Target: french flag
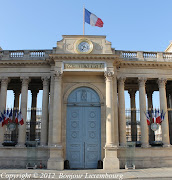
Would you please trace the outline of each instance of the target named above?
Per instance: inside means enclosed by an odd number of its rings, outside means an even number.
[[[104,25],[103,21],[94,14],[90,12],[86,9],[85,10],[85,22],[91,25],[92,26],[93,26],[103,27],[103,23]]]

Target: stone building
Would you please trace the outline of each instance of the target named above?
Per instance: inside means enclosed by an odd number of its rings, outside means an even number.
[[[57,42],[57,46],[50,50],[0,50],[0,79],[1,85],[0,102],[0,111],[3,112],[6,107],[7,90],[13,90],[15,98],[14,105],[14,109],[19,109],[19,96],[21,96],[21,110],[24,121],[24,125],[18,125],[13,132],[9,125],[1,127],[0,136],[0,167],[10,168],[14,167],[25,168],[27,163],[34,164],[42,163],[47,169],[56,169],[60,170],[64,169],[64,161],[68,159],[70,168],[97,168],[98,161],[103,160],[103,169],[125,168],[127,153],[125,102],[124,90],[129,92],[130,96],[131,110],[131,142],[138,142],[137,136],[135,92],[139,91],[140,113],[140,128],[141,132],[140,143],[140,147],[135,146],[134,155],[134,163],[136,168],[144,168],[172,166],[172,148],[171,119],[167,112],[171,108],[172,64],[171,43],[165,52],[154,52],[128,51],[116,50],[111,47],[111,43],[107,41],[105,36],[91,36],[65,35],[62,40]],[[154,142],[154,133],[147,124],[145,113],[148,108],[152,108],[152,95],[154,91],[159,91],[160,103],[160,109],[166,112],[165,118],[161,125],[162,133],[162,146],[151,146],[150,142]],[[36,145],[36,110],[37,94],[39,90],[43,90],[41,127],[40,132],[40,142]],[[32,94],[32,115],[30,127],[30,139],[32,147],[27,145],[26,130],[28,89]],[[10,132],[15,135],[16,145],[10,146],[10,143],[5,142],[5,133]],[[146,98],[148,98],[148,105],[146,105]]]

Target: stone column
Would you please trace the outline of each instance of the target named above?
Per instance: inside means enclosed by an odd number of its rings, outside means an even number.
[[[61,72],[57,72],[54,76],[54,92],[53,109],[53,130],[52,145],[56,147],[57,146],[62,146],[61,141],[62,141],[61,137],[62,139],[61,128],[62,128],[61,125],[62,124],[61,121],[61,116],[62,104],[61,106],[62,100],[62,91],[61,93],[62,89],[62,76]]]
[[[13,114],[13,118],[15,118],[15,112],[17,111],[18,113],[19,109],[19,101],[20,93],[20,89],[13,89],[14,93],[14,107]],[[16,125],[16,128],[13,132],[12,130],[12,135],[11,139],[12,141],[16,141],[17,142],[18,127],[18,125]]]
[[[141,141],[142,147],[149,147],[148,136],[148,130],[147,119],[145,114],[146,110],[146,98],[145,87],[145,83],[147,79],[146,78],[142,78],[142,77],[138,79],[139,85],[139,96],[140,112],[140,116],[141,132]]]
[[[48,138],[48,146],[51,146],[52,144],[52,140],[53,134],[52,136],[53,132],[52,134],[53,124],[53,106],[54,92],[54,78],[52,74],[51,78],[50,89],[50,100],[49,115],[49,123]]]
[[[118,105],[117,90],[117,78],[118,77],[114,76],[113,81],[113,88],[114,86],[113,91],[114,93],[113,94],[114,106],[113,104],[114,108],[114,132],[115,130],[114,135],[115,135],[114,138],[114,142],[115,146],[117,146],[118,148],[119,144],[119,138],[118,123]]]
[[[49,95],[49,79],[48,77],[44,77],[43,79],[42,77],[43,85],[43,93],[42,108],[42,113],[41,128],[41,146],[43,146],[47,145],[48,133],[48,111]]]
[[[62,73],[59,71],[57,71],[54,75],[54,89],[53,108],[53,125],[52,132],[53,130],[52,137],[52,142],[50,150],[50,157],[48,161],[48,169],[53,169],[60,170],[64,169],[63,149],[62,146],[62,121],[61,117],[62,105]]]
[[[169,92],[169,96],[167,100],[169,101],[167,109],[169,107],[168,115],[169,123],[169,132],[170,140],[170,144],[172,144],[172,92]]]
[[[159,78],[158,81],[159,89],[160,105],[160,110],[166,113],[165,116],[164,121],[162,123],[162,141],[164,147],[165,145],[165,147],[170,145],[169,140],[169,131],[168,116],[167,106],[166,91],[166,81],[168,80],[161,78]]]
[[[31,114],[30,129],[30,141],[35,141],[36,137],[36,114],[37,100],[37,95],[39,91],[40,90],[38,90],[34,88],[35,89],[31,90],[32,98],[31,110]]]
[[[114,109],[115,111],[113,104],[114,106],[113,95],[113,80],[114,72],[112,71],[107,71],[109,72],[105,72],[106,82],[106,137],[105,152],[105,156],[104,161],[103,159],[104,164],[103,168],[106,169],[114,169],[119,168],[119,161],[117,158],[117,146],[114,145],[114,139],[115,141],[114,134],[115,136],[114,127]]]
[[[118,93],[119,109],[119,134],[120,146],[126,146],[126,124],[125,109],[125,102],[124,87],[125,79],[127,78],[123,77],[120,77],[118,80]]]
[[[109,147],[113,147],[114,145],[114,138],[113,140],[114,134],[114,113],[113,109],[114,111],[113,102],[113,83],[112,79],[113,77],[113,72],[107,72],[106,74],[105,72],[106,82],[106,144],[105,146]]]
[[[5,77],[1,78],[1,88],[0,101],[1,99],[0,108],[0,112],[2,112],[3,114],[4,110],[6,110],[6,103],[7,93],[7,89],[9,81],[9,79]],[[4,141],[4,135],[6,126],[4,125],[5,126],[1,127],[0,134],[0,146],[2,146],[2,144]]]
[[[136,114],[136,105],[135,98],[136,90],[132,89],[129,89],[128,92],[130,96],[130,100],[131,114],[131,135],[132,141],[136,142],[137,140],[137,129]]]
[[[21,109],[22,117],[24,121],[24,124],[23,125],[19,125],[19,126],[18,130],[19,128],[18,142],[18,146],[23,146],[25,145],[26,135],[26,128],[27,112],[27,108],[28,92],[28,86],[30,79],[27,77],[23,77],[21,78],[22,82],[21,97]]]
[[[147,96],[148,108],[150,115],[152,114],[151,111],[153,109],[153,105],[152,100],[153,91],[149,90],[147,92]],[[155,137],[154,132],[151,128],[151,125],[149,127],[149,141],[150,145],[154,140],[155,142]],[[151,124],[153,123],[152,117],[151,119],[150,117]]]

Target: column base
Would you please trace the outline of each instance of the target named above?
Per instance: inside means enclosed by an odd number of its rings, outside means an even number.
[[[148,144],[142,144],[141,147],[143,148],[147,148],[152,147]]]
[[[50,158],[48,160],[47,165],[47,169],[56,170],[62,170],[64,169],[64,165],[63,152],[63,148],[61,147],[50,147]]]
[[[171,144],[163,144],[163,147],[171,147]]]
[[[26,143],[20,143],[16,144],[16,147],[26,147],[25,144]]]
[[[117,157],[117,148],[113,147],[107,147],[107,146],[103,149],[105,149],[105,158],[103,160],[103,168],[104,170],[108,170],[119,169],[119,159]]]

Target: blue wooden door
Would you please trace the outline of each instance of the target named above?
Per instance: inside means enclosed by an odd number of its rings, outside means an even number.
[[[67,120],[66,143],[66,159],[69,160],[70,166],[72,168],[97,168],[97,163],[101,158],[101,130],[100,103],[99,98],[96,92],[89,88],[82,87],[77,89],[71,93],[68,99],[67,114]]]

